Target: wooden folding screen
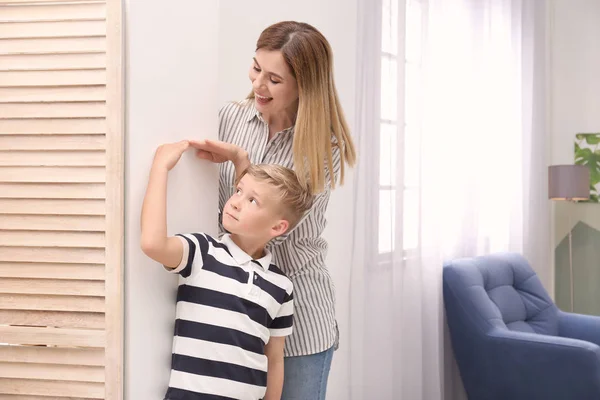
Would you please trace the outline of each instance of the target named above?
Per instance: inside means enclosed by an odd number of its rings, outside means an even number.
[[[0,400],[122,399],[123,306],[122,285],[123,245],[123,135],[121,1],[96,1],[0,0]]]

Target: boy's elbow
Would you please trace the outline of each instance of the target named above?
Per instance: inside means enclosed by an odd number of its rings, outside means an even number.
[[[269,364],[282,362],[283,364],[284,358],[284,345],[285,337],[271,337],[268,343],[265,348],[265,355],[267,356]]]
[[[140,242],[141,249],[145,255],[151,258],[155,259],[157,253],[159,253],[162,246],[158,241],[152,238],[146,237],[142,235]]]

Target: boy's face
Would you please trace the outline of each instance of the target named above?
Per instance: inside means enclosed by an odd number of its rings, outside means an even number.
[[[231,233],[245,237],[249,237],[267,241],[284,233],[289,225],[287,221],[283,219],[279,210],[279,198],[277,190],[268,184],[257,180],[252,176],[244,175],[237,186],[235,192],[226,203],[223,212],[223,227]]]

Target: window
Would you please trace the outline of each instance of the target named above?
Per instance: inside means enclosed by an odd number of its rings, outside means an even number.
[[[382,6],[381,75],[381,94],[379,148],[379,157],[378,248],[379,256],[384,259],[394,253],[397,241],[401,242],[405,255],[419,246],[419,193],[420,155],[422,72],[422,56],[421,52],[423,7],[419,0],[384,0]],[[402,205],[402,213],[398,215],[397,205]],[[401,43],[397,38],[405,38]]]

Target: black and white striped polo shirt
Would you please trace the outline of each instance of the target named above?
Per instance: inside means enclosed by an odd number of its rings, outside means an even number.
[[[179,235],[184,246],[184,254],[180,265],[171,271],[180,274],[180,284],[178,289],[176,318],[170,383],[165,399],[172,400],[190,400],[261,399],[266,392],[267,370],[267,360],[263,348],[271,336],[286,336],[292,333],[293,311],[292,283],[275,265],[271,264],[272,255],[268,251],[262,259],[254,260],[234,243],[229,235],[224,235],[220,241],[202,233]]]

